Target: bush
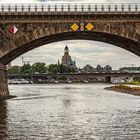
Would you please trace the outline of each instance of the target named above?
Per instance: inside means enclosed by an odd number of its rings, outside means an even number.
[[[62,76],[58,79],[61,80],[67,80],[67,77],[66,76]]]

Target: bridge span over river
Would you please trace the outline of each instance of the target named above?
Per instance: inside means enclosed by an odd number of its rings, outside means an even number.
[[[55,4],[47,3],[18,4],[5,4],[0,3],[0,95],[9,95],[9,92],[7,83],[6,66],[7,64],[21,55],[33,49],[49,43],[65,40],[77,39],[92,40],[104,42],[112,44],[127,50],[139,56],[140,56],[140,4],[104,4],[80,3],[76,4],[72,3],[59,3]]]

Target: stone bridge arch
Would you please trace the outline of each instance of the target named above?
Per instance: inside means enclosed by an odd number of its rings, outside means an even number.
[[[102,23],[102,24],[90,22],[94,27],[93,31],[88,31],[84,26],[84,29],[80,29],[81,27],[78,22],[74,22],[80,27],[77,31],[72,31],[71,27],[73,23],[61,23],[41,24],[43,23],[37,24],[24,24],[26,25],[19,24],[15,24],[15,26],[20,29],[19,30],[16,34],[17,35],[12,35],[11,33],[7,32],[7,37],[1,42],[0,51],[0,63],[5,65],[7,64],[19,56],[33,49],[49,43],[51,43],[64,40],[77,40],[75,39],[91,40],[109,43],[127,50],[139,56],[140,56],[140,23],[128,23],[130,22],[122,23]],[[7,25],[7,28],[10,28],[10,25]],[[84,23],[85,25],[89,23]]]
[[[140,56],[140,17],[139,12],[131,13],[109,13],[97,13],[91,12],[75,13],[71,12],[61,13],[54,13],[56,12],[50,13],[0,13],[0,19],[3,24],[4,25],[0,24],[0,77],[1,75],[0,84],[0,95],[9,95],[6,74],[6,64],[7,64],[22,54],[40,46],[50,43],[64,40],[77,39],[92,40],[104,42],[112,44],[127,50],[139,56]],[[11,34],[10,29],[14,25],[19,31],[15,34]],[[74,30],[71,27],[74,23],[77,24],[78,28]],[[89,30],[86,27],[89,23],[92,24],[93,28]],[[5,18],[6,15],[6,20]]]

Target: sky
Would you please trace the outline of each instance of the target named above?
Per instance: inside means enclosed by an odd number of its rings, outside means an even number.
[[[0,2],[11,3],[11,2],[14,3],[16,2],[21,3],[25,3],[40,2],[85,2],[88,3],[86,2],[93,3],[140,3],[140,0],[10,0],[12,1],[8,0],[0,0]]]
[[[96,67],[96,65],[100,64],[104,66],[108,64],[112,66],[114,68],[112,69],[117,69],[121,67],[127,66],[127,67],[132,65],[133,64],[136,66],[140,66],[140,57],[137,56],[119,47],[104,43],[101,42],[80,40],[69,40],[71,41],[67,41],[57,42],[45,45],[31,51],[23,55],[22,56],[24,57],[24,61],[30,61],[31,64],[37,62],[45,62],[47,66],[48,65],[52,63],[57,63],[58,59],[61,61],[61,58],[64,52],[64,47],[65,47],[67,43],[70,50],[70,54],[73,60],[75,59],[78,67],[82,67],[88,64],[93,65],[91,66]],[[140,3],[140,0],[85,0],[46,0],[48,2],[75,2],[104,3]],[[30,3],[35,2],[39,2],[43,1],[44,2],[45,0],[12,0],[12,2],[13,3],[25,3],[29,2]],[[22,61],[21,55],[19,58],[15,59],[12,63],[12,65],[22,65]],[[0,0],[0,2],[5,3],[10,3],[11,1],[7,0]]]
[[[74,61],[75,59],[78,67],[82,67],[86,65],[87,64],[91,65],[95,68],[98,64],[102,64],[100,65],[104,66],[108,64],[112,66],[114,68],[112,69],[117,69],[124,66],[128,67],[133,65],[131,64],[135,64],[135,66],[140,66],[140,58],[132,53],[116,46],[100,42],[93,41],[77,40],[68,40],[70,41],[65,41],[57,42],[42,46],[27,53],[23,55],[24,59],[24,61],[30,61],[31,64],[37,62],[44,62],[48,65],[52,63],[55,64],[58,62],[58,58],[61,62],[62,55],[64,55],[64,49],[66,45],[66,43],[69,48],[71,57]],[[14,61],[13,64],[17,65],[17,64],[21,65],[22,63],[22,57],[20,57]]]

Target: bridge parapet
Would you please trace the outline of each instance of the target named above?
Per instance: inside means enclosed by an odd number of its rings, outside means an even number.
[[[0,12],[140,12],[140,4],[135,3],[131,4],[112,4],[90,3],[56,3],[58,4],[50,3],[40,3],[24,4],[20,3],[16,4],[8,4],[0,3]]]

